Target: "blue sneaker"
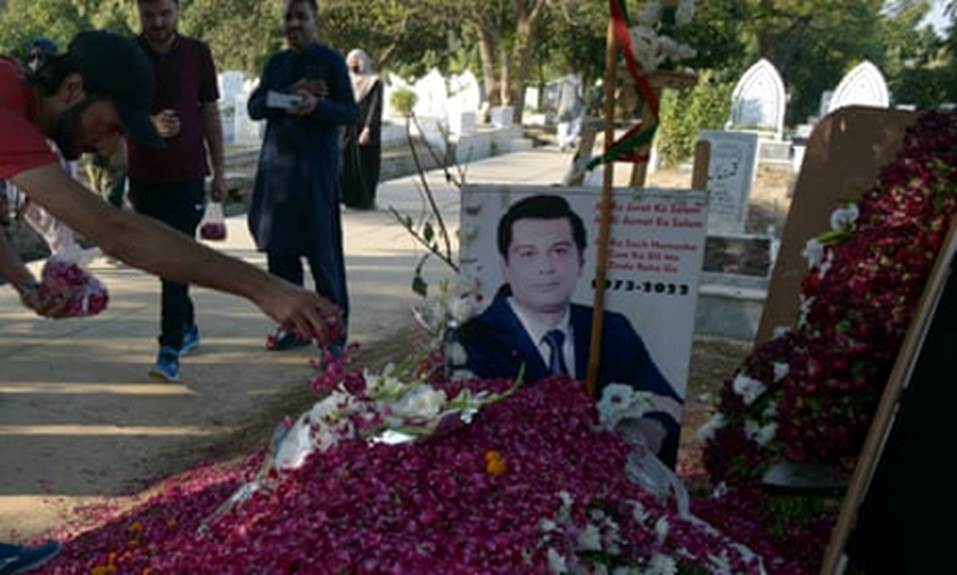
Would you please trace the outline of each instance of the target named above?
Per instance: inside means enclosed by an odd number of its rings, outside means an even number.
[[[200,343],[200,339],[198,327],[194,324],[185,331],[179,354],[181,356],[186,355],[195,349]]]
[[[55,557],[61,551],[61,545],[53,540],[33,547],[22,547],[4,544],[0,544],[0,575],[15,575],[25,573],[43,565]]]
[[[180,351],[168,346],[161,346],[159,352],[157,360],[150,370],[149,375],[156,379],[174,383],[180,381],[179,364]]]

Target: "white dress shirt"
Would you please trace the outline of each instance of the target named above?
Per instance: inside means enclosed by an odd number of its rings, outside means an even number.
[[[549,326],[529,316],[510,296],[507,301],[532,341],[536,344],[538,350],[546,366],[549,364],[551,349],[544,339],[546,334],[552,330],[561,331],[565,337],[562,350],[569,377],[575,378],[576,374],[574,339],[573,329],[570,320],[570,305],[566,310],[563,316],[555,326]]]

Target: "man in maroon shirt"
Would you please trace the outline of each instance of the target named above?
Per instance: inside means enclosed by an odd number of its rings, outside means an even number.
[[[211,198],[221,202],[225,194],[223,159],[222,130],[217,103],[219,97],[215,67],[208,46],[199,40],[178,35],[179,0],[138,0],[142,32],[137,41],[151,61],[155,77],[155,88],[152,107],[153,121],[166,146],[162,148],[141,146],[132,141],[129,151],[130,200],[138,212],[157,219],[192,237],[203,215],[205,204],[204,180],[209,171],[207,165],[207,147],[213,170]],[[179,381],[179,358],[199,344],[199,335],[188,285],[162,280],[160,348],[157,361],[150,371],[151,376],[168,381]]]

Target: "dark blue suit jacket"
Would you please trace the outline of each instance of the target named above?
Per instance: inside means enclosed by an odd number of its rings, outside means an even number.
[[[523,363],[525,367],[524,382],[532,383],[551,375],[538,349],[507,301],[512,293],[506,284],[498,293],[488,309],[459,328],[458,336],[468,355],[467,368],[481,378],[516,378]],[[643,342],[626,317],[618,313],[606,311],[604,315],[601,362],[597,381],[599,398],[604,387],[611,383],[627,384],[640,391],[648,391],[682,401],[655,365]],[[574,333],[575,367],[574,379],[585,380],[587,373],[593,307],[571,304],[570,319]],[[680,427],[676,421],[664,413],[654,413],[649,415],[663,424],[668,434],[659,456],[672,467],[676,457]]]

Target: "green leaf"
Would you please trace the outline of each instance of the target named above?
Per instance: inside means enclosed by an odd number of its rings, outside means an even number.
[[[431,222],[426,222],[423,226],[422,232],[423,238],[426,243],[432,243],[435,236],[435,233]]]
[[[428,284],[420,274],[416,274],[413,279],[412,284],[412,288],[413,292],[419,295],[424,298],[428,296]]]

